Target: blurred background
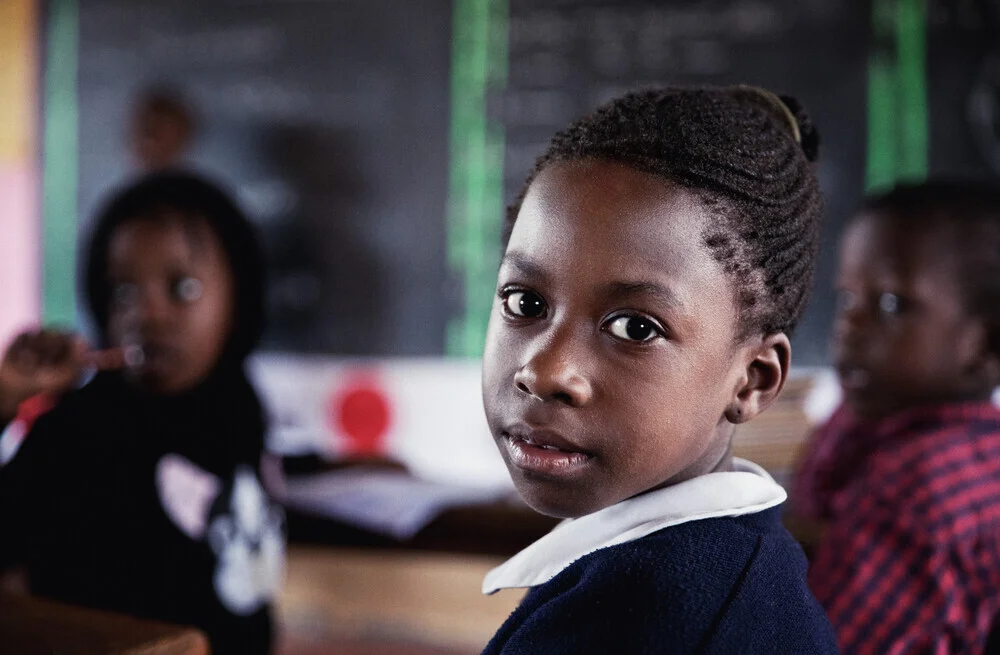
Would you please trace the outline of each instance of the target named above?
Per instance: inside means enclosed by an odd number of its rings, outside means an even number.
[[[378,641],[371,652],[478,652],[518,598],[478,597],[481,574],[552,525],[517,504],[481,414],[478,363],[495,282],[501,216],[554,131],[636,85],[751,83],[797,96],[811,112],[823,138],[819,171],[828,209],[814,298],[793,342],[796,374],[780,404],[740,433],[739,451],[783,478],[809,425],[837,401],[828,394],[827,344],[834,306],[832,285],[838,232],[866,192],[937,174],[1000,178],[1000,0],[731,0],[655,2],[607,0],[0,0],[0,343],[38,321],[89,329],[77,299],[79,248],[106,193],[147,167],[180,162],[217,179],[237,197],[262,234],[269,261],[269,330],[252,370],[273,418],[269,448],[302,467],[286,466],[293,555],[282,610],[295,648],[337,653]],[[380,468],[325,478],[316,476],[345,461],[378,461]]]

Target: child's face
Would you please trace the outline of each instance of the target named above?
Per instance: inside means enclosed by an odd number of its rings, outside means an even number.
[[[179,217],[174,220],[132,220],[117,228],[111,240],[109,254],[109,275],[112,291],[108,330],[113,344],[126,348],[127,375],[146,389],[159,393],[178,393],[194,387],[210,373],[217,363],[231,332],[234,284],[227,260],[215,234],[201,221],[185,221]],[[135,346],[141,347],[141,357],[128,355]]]
[[[850,225],[842,242],[838,280],[838,307],[834,330],[834,356],[847,404],[862,417],[877,418],[910,406],[962,398],[976,389],[969,371],[980,352],[981,324],[968,315],[963,305],[963,294],[956,277],[956,261],[941,244],[953,243],[955,237],[946,233],[944,225],[909,225],[890,216],[864,215]]]
[[[550,164],[533,182],[521,208],[501,266],[484,356],[483,391],[488,424],[520,494],[538,511],[560,517],[582,516],[649,490],[728,466],[731,427],[723,415],[745,372],[737,361],[736,308],[730,282],[703,242],[706,212],[689,192],[631,168],[600,162]]]

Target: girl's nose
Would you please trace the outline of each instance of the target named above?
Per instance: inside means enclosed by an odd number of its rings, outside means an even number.
[[[169,321],[171,309],[171,303],[168,295],[156,289],[143,289],[138,295],[132,312],[132,317],[138,329],[145,330],[161,326]]]
[[[560,339],[550,340],[529,355],[528,360],[515,372],[514,385],[522,392],[543,401],[554,401],[575,407],[580,407],[589,403],[593,396],[593,387],[584,369],[578,349],[574,344],[570,336]]]

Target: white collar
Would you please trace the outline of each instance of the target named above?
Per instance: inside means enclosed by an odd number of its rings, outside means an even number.
[[[482,589],[484,594],[492,594],[501,589],[531,587],[546,583],[579,558],[599,549],[638,539],[663,528],[697,520],[754,513],[773,507],[785,501],[787,494],[762,467],[746,460],[734,458],[732,471],[711,473],[668,487],[631,498],[588,515],[563,521],[547,534],[486,575]]]

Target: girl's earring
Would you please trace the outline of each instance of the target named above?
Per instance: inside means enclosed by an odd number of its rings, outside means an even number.
[[[742,406],[737,403],[732,403],[727,409],[725,413],[726,419],[731,423],[738,424],[743,422],[743,417]]]

